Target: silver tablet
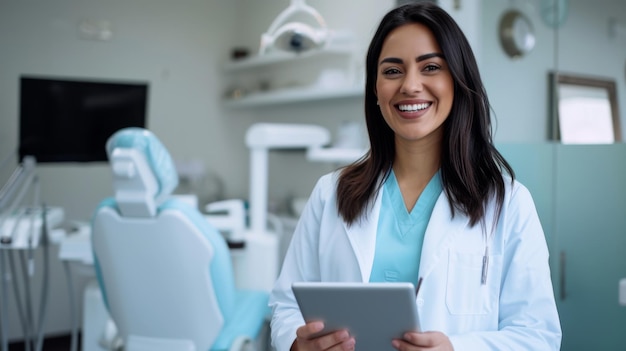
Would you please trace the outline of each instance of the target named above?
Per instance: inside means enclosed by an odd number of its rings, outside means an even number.
[[[420,331],[416,302],[415,289],[412,283],[360,283],[316,282],[296,282],[291,285],[301,312],[306,321],[320,320],[325,323],[325,329],[316,335],[321,335],[343,328],[347,329],[356,341],[356,349],[360,351],[376,351],[395,350],[391,344],[392,339],[399,338],[407,331]]]

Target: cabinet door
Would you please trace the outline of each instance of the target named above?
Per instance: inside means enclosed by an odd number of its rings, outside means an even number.
[[[562,351],[586,350],[624,350],[626,346],[626,308],[618,304],[618,281],[626,275],[626,144],[609,145],[556,145],[555,192],[555,246],[558,250],[551,253],[559,255],[559,264],[553,268],[556,297],[563,331]]]
[[[527,187],[531,194],[541,222],[550,252],[550,263],[552,267],[556,263],[553,244],[554,195],[553,191],[555,160],[555,149],[553,144],[549,143],[539,143],[535,144],[498,144],[496,147],[509,163],[513,169],[517,180]]]

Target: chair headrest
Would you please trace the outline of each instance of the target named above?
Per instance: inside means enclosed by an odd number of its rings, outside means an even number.
[[[178,175],[173,161],[168,151],[155,135],[147,129],[135,127],[121,129],[116,132],[107,140],[106,149],[109,160],[113,163],[115,158],[114,153],[116,149],[134,150],[144,156],[149,168],[155,179],[157,184],[156,192],[153,197],[157,203],[160,203],[171,194],[178,184]]]

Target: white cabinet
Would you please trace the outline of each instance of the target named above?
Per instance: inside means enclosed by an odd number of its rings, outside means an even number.
[[[254,56],[232,61],[223,66],[228,84],[225,97],[225,105],[231,107],[250,107],[266,105],[273,105],[307,101],[344,98],[359,97],[364,95],[364,79],[363,66],[355,56],[355,50],[351,47],[344,48],[328,48],[302,53],[276,51],[260,56]]]

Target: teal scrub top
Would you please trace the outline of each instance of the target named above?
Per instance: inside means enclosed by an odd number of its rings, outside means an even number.
[[[372,270],[370,277],[370,282],[410,282],[416,285],[418,281],[420,256],[425,232],[435,204],[442,190],[440,172],[437,172],[429,182],[417,200],[411,212],[407,210],[393,169],[383,186],[381,210],[377,230],[375,254]]]

